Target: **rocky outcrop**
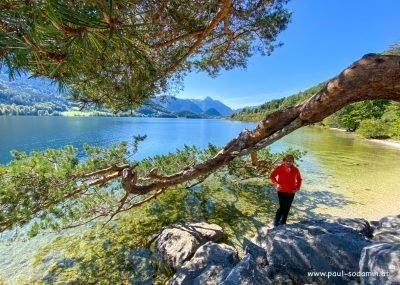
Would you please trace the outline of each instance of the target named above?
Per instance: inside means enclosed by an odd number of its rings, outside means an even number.
[[[239,261],[238,255],[236,249],[231,246],[224,244],[218,244],[211,242],[207,242],[196,251],[195,255],[178,270],[174,276],[170,284],[173,285],[217,285],[222,283],[226,278],[233,268]]]
[[[358,272],[358,265],[363,248],[373,243],[369,240],[357,230],[341,224],[322,221],[303,221],[299,223],[276,227],[269,230],[264,234],[258,235],[254,240],[267,252],[268,266],[269,266],[268,273],[270,279],[275,279],[275,275],[288,275],[293,282],[301,284],[309,283],[326,284],[345,284],[357,280],[357,277],[347,276],[333,276],[329,278],[322,276],[318,276],[319,272]]]
[[[199,248],[191,259],[178,269],[170,284],[176,285],[183,284],[259,285],[280,284],[360,284],[400,284],[400,244],[397,240],[400,226],[400,216],[386,217],[378,221],[370,223],[364,219],[340,218],[325,220],[308,220],[293,224],[262,228],[252,240],[244,239],[244,257],[238,261],[236,250],[228,245],[209,242]],[[386,242],[379,242],[384,238]]]
[[[166,264],[176,270],[180,268],[185,261],[191,258],[199,247],[209,241],[220,242],[224,237],[224,233],[221,227],[215,224],[199,223],[192,223],[188,222],[186,223],[176,224],[163,229],[156,240],[156,252]]]

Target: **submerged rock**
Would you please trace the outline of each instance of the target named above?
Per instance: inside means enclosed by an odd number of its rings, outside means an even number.
[[[221,227],[215,224],[199,223],[188,223],[190,222],[173,225],[162,230],[156,241],[156,252],[166,264],[176,270],[180,268],[184,262],[192,257],[198,248],[208,241],[212,241],[216,242],[221,241],[224,237],[224,233]]]
[[[131,264],[132,272],[131,270],[132,275],[131,279],[132,284],[150,285],[153,284],[153,270],[151,262],[151,251],[146,248],[141,248],[133,250],[129,251],[128,260]]]

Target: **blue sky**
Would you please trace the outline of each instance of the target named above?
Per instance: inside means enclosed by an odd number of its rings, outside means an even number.
[[[396,0],[329,0],[292,0],[288,6],[293,12],[292,20],[287,29],[278,36],[278,40],[284,44],[268,57],[255,56],[249,59],[247,70],[239,69],[223,72],[216,78],[212,78],[204,73],[193,73],[188,75],[184,83],[184,89],[176,96],[180,98],[204,98],[208,96],[221,101],[231,107],[236,108],[261,104],[272,99],[288,96],[313,86],[334,76],[363,55],[367,53],[384,51],[392,42],[400,41],[400,1]]]

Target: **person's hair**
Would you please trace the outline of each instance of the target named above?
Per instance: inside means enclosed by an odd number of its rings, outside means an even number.
[[[286,154],[283,158],[284,163],[285,161],[289,161],[294,162],[294,156],[290,154],[287,155]]]

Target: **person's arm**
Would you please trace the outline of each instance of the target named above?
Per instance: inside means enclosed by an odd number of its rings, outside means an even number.
[[[277,190],[280,190],[281,186],[280,185],[276,179],[277,176],[279,176],[279,166],[277,167],[271,172],[270,177],[271,182],[274,184]]]
[[[302,182],[302,178],[299,170],[296,167],[297,172],[296,170],[297,174],[296,172],[296,191],[299,191],[301,187]]]

